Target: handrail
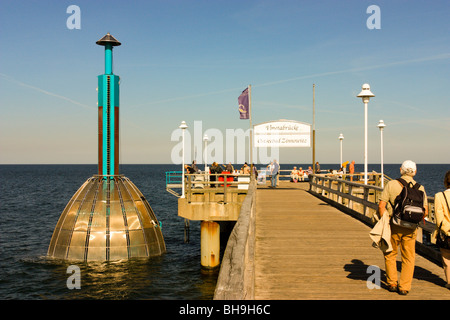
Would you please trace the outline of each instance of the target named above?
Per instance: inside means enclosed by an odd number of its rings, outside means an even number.
[[[227,194],[231,192],[243,193],[247,193],[248,185],[250,184],[251,178],[249,174],[240,174],[224,173],[212,174],[203,172],[201,173],[185,174],[185,196],[188,200],[189,203],[193,194],[204,193],[224,193],[224,203],[227,203]],[[170,172],[166,172],[166,190],[178,197],[182,195],[172,189],[182,189],[182,171],[172,171]],[[177,181],[172,179],[176,177],[180,178]]]
[[[221,265],[214,295],[214,300],[254,300],[254,294],[255,273],[254,262],[255,231],[256,189],[256,183],[253,179],[247,194],[241,206],[239,217],[229,237]]]
[[[309,181],[310,187],[309,191],[323,199],[327,202],[334,205],[339,209],[350,214],[372,226],[378,221],[374,216],[378,210],[379,199],[383,190],[381,187],[373,185],[366,185],[360,182],[354,182],[334,177],[318,174],[312,174]],[[436,228],[435,221],[436,223],[434,203],[434,197],[428,196],[428,217],[423,221],[419,223],[419,227],[420,233],[417,237],[417,241],[424,244],[421,250],[435,259],[439,259],[439,254],[437,250],[432,249],[429,245],[435,243],[435,239],[432,238],[431,234]]]
[[[352,209],[352,201],[360,204],[365,207],[363,211],[365,216],[372,217],[374,212],[369,209],[376,211],[378,208],[379,199],[383,190],[381,187],[373,185],[365,185],[357,182],[353,182],[333,177],[313,174],[310,183],[310,191],[320,193],[330,199],[336,198],[335,201]],[[429,213],[427,219],[430,223],[435,224],[434,197],[427,196],[428,204],[428,211]],[[357,188],[363,188],[365,192],[361,192]],[[347,203],[342,199],[347,199],[349,203]],[[325,181],[328,181],[328,185],[326,185]]]
[[[169,184],[181,183],[182,181],[182,171],[169,171],[165,173],[166,177],[166,185]],[[172,180],[175,178],[179,178],[179,180]]]
[[[365,173],[352,173],[354,174],[346,173],[340,173],[335,171],[331,172],[328,170],[322,170],[319,174],[331,177],[339,177],[344,180],[350,181],[352,177],[356,181],[362,181]],[[381,185],[381,173],[375,172],[373,171],[368,173],[369,180],[376,185]],[[290,178],[292,169],[279,169],[279,178]],[[385,182],[392,180],[389,176],[383,175]],[[305,173],[304,178],[308,179],[309,174]],[[265,171],[267,175],[268,169],[266,170],[258,170],[258,172]],[[305,172],[307,170],[302,170]]]

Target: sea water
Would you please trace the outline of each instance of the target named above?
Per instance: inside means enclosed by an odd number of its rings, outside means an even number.
[[[165,172],[181,170],[180,165],[121,165],[120,172],[130,179],[145,196],[161,223],[167,251],[163,256],[149,259],[76,264],[80,269],[80,289],[68,289],[67,281],[71,274],[67,272],[72,262],[61,263],[47,258],[46,254],[54,228],[67,203],[79,187],[90,177],[96,173],[96,165],[0,165],[0,299],[32,300],[49,299],[93,299],[136,300],[141,299],[166,300],[209,300],[213,298],[218,272],[204,272],[200,266],[200,222],[190,221],[190,243],[184,241],[184,219],[177,216],[177,198],[165,190]],[[450,170],[450,165],[438,164],[418,164],[418,173],[415,180],[425,186],[428,196],[432,196],[443,189],[443,178],[446,171]],[[388,164],[384,166],[384,173],[392,178],[398,178],[400,164]],[[309,165],[293,164],[281,164],[281,169],[291,169],[295,165],[305,168]],[[338,165],[328,164],[321,164],[322,169],[338,169]],[[369,165],[367,169],[380,172],[380,165]],[[354,171],[363,171],[362,165],[357,164]]]
[[[68,289],[67,280],[71,274],[66,273],[71,263],[63,263],[47,259],[46,255],[52,234],[60,215],[76,190],[90,177],[96,173],[96,165],[0,165],[0,299],[169,299],[212,299],[217,278],[217,271],[210,273],[202,271],[200,265],[200,222],[190,221],[190,243],[184,242],[184,219],[177,216],[177,198],[165,190],[165,172],[179,170],[180,166],[168,165],[121,165],[120,172],[130,179],[144,195],[161,223],[167,251],[164,255],[152,259],[91,263],[76,263],[80,269],[81,289]]]

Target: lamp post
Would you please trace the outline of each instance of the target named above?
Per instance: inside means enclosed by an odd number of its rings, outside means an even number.
[[[342,146],[344,137],[342,133],[341,133],[339,137],[340,143],[340,167],[342,166],[343,160],[343,155]]]
[[[385,124],[383,120],[380,120],[378,125],[376,126],[380,129],[381,151],[381,187],[384,188],[384,167],[383,162],[384,158],[383,153],[383,130],[386,125]]]
[[[367,184],[368,158],[368,127],[367,123],[368,115],[368,103],[371,97],[375,97],[375,96],[370,90],[370,85],[368,84],[363,84],[362,86],[362,90],[357,96],[357,97],[362,98],[365,108],[365,112],[364,123],[365,121],[364,130],[364,184]]]
[[[180,126],[179,127],[182,131],[182,193],[181,198],[185,198],[185,155],[185,129],[189,128],[188,127],[185,121],[182,121]]]
[[[203,140],[204,142],[204,157],[205,169],[205,173],[207,173],[208,166],[207,165],[207,144],[208,138],[207,134],[204,134]]]

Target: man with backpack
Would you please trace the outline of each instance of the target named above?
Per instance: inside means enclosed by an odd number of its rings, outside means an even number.
[[[379,209],[380,218],[384,214],[389,214],[390,218],[391,238],[392,251],[384,253],[388,290],[392,292],[397,292],[402,295],[406,295],[410,291],[414,271],[415,259],[415,246],[418,223],[428,215],[428,207],[427,198],[424,187],[415,182],[413,178],[417,172],[416,164],[411,160],[404,161],[400,169],[401,178],[387,182],[380,198]],[[401,270],[400,281],[397,280],[397,271],[396,260],[399,247],[400,248],[402,265]]]

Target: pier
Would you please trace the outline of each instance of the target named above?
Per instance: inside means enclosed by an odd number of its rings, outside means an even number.
[[[215,292],[214,299],[221,300],[235,299],[240,300],[295,300],[300,299],[343,300],[438,299],[450,299],[449,291],[444,287],[445,279],[442,268],[437,262],[441,254],[429,244],[433,242],[429,233],[434,229],[434,202],[429,198],[430,220],[425,224],[421,224],[417,239],[415,269],[411,292],[405,297],[386,290],[384,258],[381,251],[373,247],[369,234],[373,224],[371,217],[382,189],[374,184],[365,186],[360,183],[347,181],[336,177],[323,175],[313,175],[310,182],[296,183],[280,180],[278,188],[274,189],[252,182],[242,206],[239,218],[230,236],[224,255]],[[380,273],[379,289],[376,288],[373,276],[377,269]]]
[[[245,174],[235,174],[224,172],[220,174],[199,173],[193,174],[185,174],[185,192],[179,193],[178,189],[182,189],[181,171],[166,172],[166,190],[170,193],[178,197],[178,216],[184,218],[188,226],[190,220],[201,221],[201,266],[205,269],[214,269],[220,266],[220,222],[237,221],[240,215],[241,207],[248,192],[250,181],[250,176]]]

